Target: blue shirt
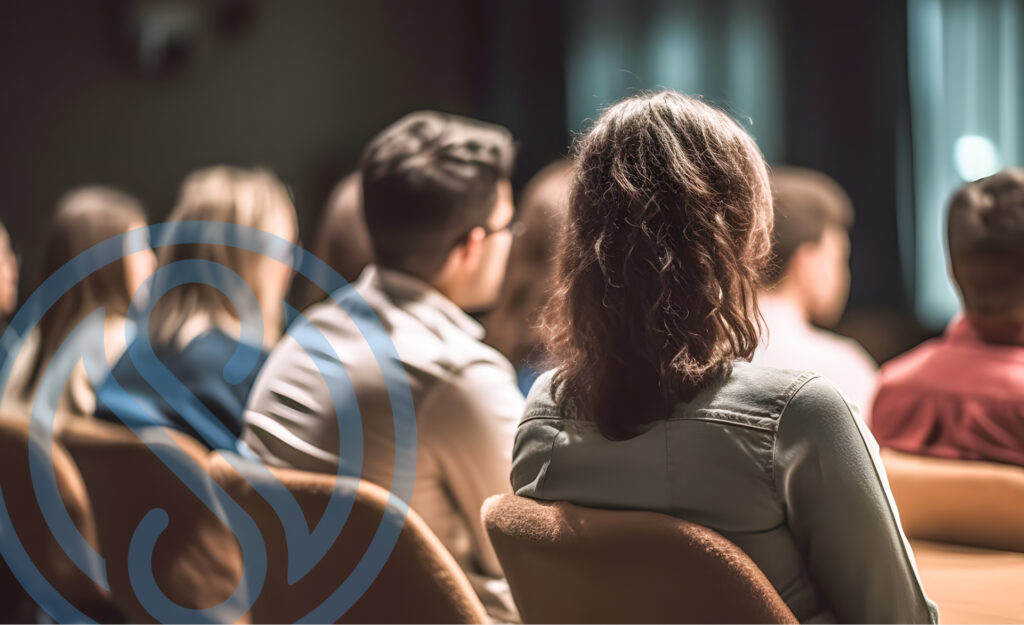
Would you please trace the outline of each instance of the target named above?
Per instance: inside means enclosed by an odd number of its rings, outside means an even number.
[[[131,356],[135,342],[131,345],[115,366],[110,377],[97,390],[96,418],[123,423],[131,427],[154,425],[174,428],[192,436],[212,449],[236,450],[238,438],[242,432],[244,408],[255,378],[267,355],[261,348],[244,345],[216,328],[202,333],[181,349],[171,345],[153,345],[153,351],[167,371],[151,371],[147,377],[169,373],[180,385],[171,379],[164,394],[159,393],[141,374]],[[254,352],[255,365],[239,383],[229,383],[224,376],[225,366],[239,348]]]

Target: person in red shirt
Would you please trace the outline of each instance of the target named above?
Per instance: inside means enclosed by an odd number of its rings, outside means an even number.
[[[926,342],[884,366],[874,405],[872,428],[880,445],[894,450],[939,457],[1002,462],[1024,466],[1024,168],[1013,168],[962,186],[950,200],[947,227],[952,274],[963,301],[963,314],[953,319],[943,336]]]

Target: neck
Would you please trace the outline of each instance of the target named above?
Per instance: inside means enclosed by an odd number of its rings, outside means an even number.
[[[462,291],[461,286],[461,281],[450,271],[442,270],[439,274],[428,280],[425,281],[436,290],[461,308],[464,308],[460,295]]]
[[[378,274],[383,271],[414,279],[418,282],[428,286],[442,295],[449,300],[462,307],[457,298],[459,293],[458,286],[458,281],[453,279],[449,272],[442,271],[431,277],[425,276],[405,268],[382,266],[377,265],[376,268]],[[387,280],[387,277],[382,277],[381,280]]]
[[[759,301],[768,305],[777,305],[789,307],[797,311],[801,319],[805,321],[810,321],[810,316],[804,298],[798,289],[794,286],[792,282],[784,278],[780,283],[768,290],[763,290],[758,294]]]
[[[968,314],[968,321],[982,339],[990,344],[1024,346],[1024,321],[1018,319],[989,317]]]

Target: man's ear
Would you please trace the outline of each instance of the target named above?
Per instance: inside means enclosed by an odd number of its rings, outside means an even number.
[[[475,270],[481,259],[484,239],[486,238],[486,233],[483,227],[475,227],[469,232],[463,245],[457,248],[460,264],[471,271]]]

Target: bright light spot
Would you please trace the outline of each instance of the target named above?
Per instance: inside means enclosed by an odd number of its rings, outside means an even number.
[[[978,135],[963,135],[956,140],[954,148],[954,159],[957,172],[961,178],[967,181],[973,181],[993,174],[1001,169],[1001,161],[996,146],[989,138]]]

